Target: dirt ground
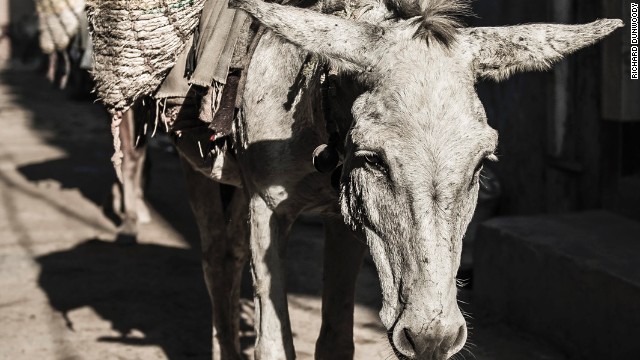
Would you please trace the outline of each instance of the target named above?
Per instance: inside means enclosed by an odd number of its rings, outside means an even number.
[[[153,221],[141,229],[140,244],[133,246],[115,245],[115,225],[102,211],[115,178],[109,159],[112,153],[107,117],[100,105],[85,101],[70,101],[64,93],[54,88],[36,71],[3,69],[0,75],[0,359],[210,359],[210,310],[200,268],[197,231],[186,201],[185,188],[177,158],[162,142],[154,140],[150,149],[151,173],[148,195]],[[322,228],[318,224],[301,222],[297,225],[289,246],[289,296],[296,350],[300,359],[312,359],[315,340],[320,328],[320,293],[322,278]],[[536,340],[490,319],[473,318],[469,349],[464,355],[468,359],[489,360],[563,360],[563,356]],[[380,303],[380,289],[372,262],[366,261],[358,282],[355,338],[357,359],[390,359],[392,354],[377,314]],[[246,280],[243,290],[243,347],[249,359],[253,340],[252,321],[251,284]],[[469,304],[463,305],[467,312],[475,313],[472,290],[462,290],[461,297]]]

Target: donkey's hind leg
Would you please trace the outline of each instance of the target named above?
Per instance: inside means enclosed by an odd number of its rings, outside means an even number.
[[[240,305],[239,301],[242,271],[248,255],[248,241],[245,235],[247,207],[244,192],[234,190],[229,203],[225,208],[222,200],[221,185],[211,180],[192,168],[186,160],[182,159],[183,166],[186,178],[190,204],[199,228],[203,256],[202,261],[205,280],[212,304],[213,324],[212,353],[214,359],[235,360],[241,359],[239,332]]]
[[[353,328],[355,291],[356,281],[366,249],[365,245],[354,237],[353,233],[340,217],[326,217],[325,222],[325,230],[326,236],[324,258],[324,279],[322,309],[322,324],[319,338],[316,344],[315,359],[334,359],[339,360],[354,358]]]

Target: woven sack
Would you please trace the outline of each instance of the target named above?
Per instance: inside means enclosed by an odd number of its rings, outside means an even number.
[[[85,4],[85,0],[36,0],[36,10],[38,14],[40,35],[40,44],[42,51],[46,54],[50,54],[57,50],[63,50],[67,48],[72,38],[78,33],[79,27],[79,19],[84,11]]]
[[[153,94],[175,62],[178,55],[183,49],[197,24],[205,0],[87,0],[87,9],[92,35],[94,56],[93,61],[93,76],[96,82],[97,95],[112,113],[126,110],[138,99],[144,96]]]

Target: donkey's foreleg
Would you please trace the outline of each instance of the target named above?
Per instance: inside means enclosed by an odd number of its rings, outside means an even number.
[[[241,353],[239,333],[240,329],[240,294],[243,270],[249,255],[249,241],[247,229],[248,202],[244,192],[236,188],[225,215],[227,235],[227,245],[223,260],[223,271],[222,278],[227,280],[228,293],[224,294],[224,288],[214,296],[219,306],[214,309],[214,316],[221,321],[214,321],[216,328],[220,329],[217,340],[221,343],[227,342],[229,348],[232,343],[237,353]],[[222,192],[230,190],[230,186],[219,185]],[[223,353],[222,359],[235,359],[235,353],[226,358]],[[222,329],[227,329],[227,333],[223,333]]]
[[[64,68],[63,73],[60,79],[60,83],[59,85],[60,89],[66,89],[66,88],[69,78],[71,70],[71,60],[68,52],[66,49],[62,51],[63,65]]]
[[[322,324],[319,338],[316,344],[315,359],[353,359],[354,352],[353,329],[355,290],[356,279],[367,247],[355,238],[353,233],[341,218],[326,217],[325,222],[325,231],[326,235],[324,257],[324,280],[322,310]]]
[[[217,183],[212,181],[194,169],[183,157],[182,162],[186,178],[190,204],[200,231],[202,254],[202,262],[205,280],[212,304],[213,326],[212,351],[213,359],[234,360],[242,359],[239,338],[239,319],[240,309],[239,298],[242,272],[248,253],[248,242],[245,235],[247,207],[246,199],[242,191],[235,191],[226,215],[222,205],[221,196],[221,186]]]
[[[240,295],[242,275],[242,271],[249,253],[246,226],[247,205],[243,191],[235,191],[229,209],[229,221],[224,220],[228,217],[208,220],[208,229],[207,233],[212,234],[221,229],[227,233],[208,237],[208,241],[203,238],[202,244],[203,254],[202,262],[208,291],[212,301],[213,321],[214,326],[213,335],[214,359],[233,360],[241,360],[241,351],[239,338],[240,310]],[[219,184],[214,183],[216,187],[221,188]]]
[[[145,200],[145,190],[147,178],[146,169],[147,171],[147,142],[145,137],[142,134],[140,139],[134,150],[136,159],[136,166],[132,181],[134,187],[132,191],[135,193],[135,209],[137,216],[138,223],[145,224],[151,222],[151,217],[149,209]]]
[[[141,162],[141,153],[136,149],[135,138],[135,131],[136,113],[133,107],[123,113],[120,132],[121,150],[123,154],[122,167],[122,204],[118,204],[118,208],[122,207],[122,223],[119,229],[118,240],[122,242],[135,242],[138,230],[138,215],[136,209],[137,206],[135,177]]]
[[[256,342],[255,355],[257,360],[271,360],[294,359],[295,357],[287,303],[285,283],[285,263],[286,241],[291,222],[279,220],[277,215],[271,210],[260,196],[254,195],[250,202],[249,211],[250,244],[252,256],[252,270],[255,292],[255,325],[257,338]]]
[[[57,51],[55,51],[48,55],[48,65],[46,78],[52,83],[55,81],[57,67],[57,63],[58,55]]]
[[[138,140],[136,130],[138,122],[143,120],[145,108],[141,104],[137,104],[124,113],[120,130],[121,150],[123,154],[122,171],[122,184],[121,189],[120,204],[114,203],[114,209],[121,210],[122,224],[119,230],[119,241],[124,242],[135,242],[137,235],[139,223],[146,223],[150,221],[150,214],[144,199],[144,169],[146,158],[146,141],[143,137]],[[114,195],[114,199],[119,197]]]

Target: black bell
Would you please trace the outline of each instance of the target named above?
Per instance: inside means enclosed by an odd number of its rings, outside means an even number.
[[[315,149],[313,153],[313,164],[316,170],[321,173],[328,173],[334,170],[339,164],[340,160],[338,152],[334,146],[330,146],[326,144],[322,144]]]

